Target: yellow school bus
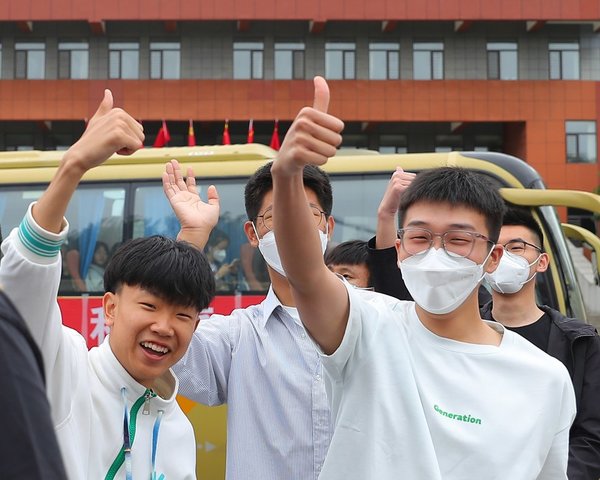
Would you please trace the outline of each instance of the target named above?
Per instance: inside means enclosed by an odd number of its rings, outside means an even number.
[[[65,324],[81,331],[90,346],[97,345],[107,333],[101,309],[102,287],[88,280],[90,271],[102,267],[94,263],[96,250],[102,245],[108,255],[119,245],[128,239],[155,234],[176,236],[179,226],[163,194],[160,178],[166,162],[173,158],[194,170],[197,183],[203,193],[211,183],[217,186],[221,201],[221,217],[207,248],[214,244],[227,253],[220,261],[235,265],[228,281],[219,284],[217,297],[204,314],[219,313],[228,314],[232,309],[261,302],[269,285],[263,259],[247,242],[242,227],[246,219],[243,196],[245,182],[257,168],[275,157],[276,152],[262,144],[160,148],[145,148],[128,157],[115,155],[104,164],[87,172],[66,213],[71,226],[67,244],[63,248],[63,274],[59,293]],[[542,227],[545,236],[544,247],[551,257],[550,270],[537,277],[537,300],[568,315],[587,319],[583,296],[591,303],[599,298],[598,265],[600,241],[593,233],[578,226],[561,223],[555,206],[576,208],[600,214],[600,196],[585,192],[548,190],[537,172],[524,161],[504,154],[485,152],[462,152],[407,154],[381,154],[369,151],[341,151],[323,167],[330,175],[334,196],[333,215],[336,221],[333,242],[340,242],[352,239],[368,239],[375,235],[377,208],[392,173],[398,165],[409,171],[417,172],[439,166],[459,166],[478,172],[490,179],[507,201],[530,208]],[[19,224],[29,204],[40,196],[55,172],[61,157],[61,152],[50,151],[0,152],[0,232],[6,234]],[[195,426],[198,452],[198,479],[224,479],[226,437],[225,433],[226,407],[203,407],[181,397],[180,403]],[[587,273],[577,273],[573,258],[584,243],[592,253],[592,263],[587,261]],[[568,238],[575,239],[575,248]]]

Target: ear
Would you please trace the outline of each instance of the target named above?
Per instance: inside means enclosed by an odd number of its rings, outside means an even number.
[[[258,238],[253,223],[250,221],[246,221],[244,224],[244,231],[249,242],[253,247],[258,247]]]
[[[535,267],[535,271],[538,272],[544,272],[548,269],[550,260],[548,254],[546,253],[542,253]]]
[[[328,237],[329,241],[333,236],[333,232],[335,227],[335,221],[333,217],[333,216],[330,215],[327,220],[328,230]]]
[[[105,324],[110,327],[114,326],[114,322],[118,301],[117,296],[111,292],[106,292],[103,297],[103,307],[105,320]]]
[[[504,251],[503,245],[497,244],[493,247],[488,260],[487,263],[484,267],[484,272],[490,273],[496,270]]]

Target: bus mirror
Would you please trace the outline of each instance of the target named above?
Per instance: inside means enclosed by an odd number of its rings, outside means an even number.
[[[563,232],[567,238],[580,242],[581,242],[589,247],[591,251],[591,266],[594,282],[596,285],[600,285],[600,238],[585,228],[571,224],[563,223],[561,224]]]

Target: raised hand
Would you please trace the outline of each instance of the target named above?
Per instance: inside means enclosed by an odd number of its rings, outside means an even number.
[[[337,146],[341,144],[342,139],[341,135],[344,125],[341,120],[327,113],[330,99],[329,88],[324,78],[316,76],[314,80],[314,98],[313,107],[305,107],[300,111],[286,135],[273,167],[277,171],[284,174],[295,174],[307,164],[320,165],[325,164],[329,158],[335,155]]]
[[[103,99],[95,113],[88,123],[87,127],[81,138],[71,147],[65,155],[65,162],[69,161],[78,166],[84,172],[102,163],[115,153],[129,155],[143,147],[144,135],[142,125],[122,109],[113,107],[113,99],[111,91],[106,88]]]
[[[385,214],[395,216],[398,211],[399,204],[402,194],[410,185],[416,176],[416,174],[409,172],[405,172],[402,168],[398,166],[392,175],[378,209],[378,214]]]
[[[377,249],[383,249],[393,247],[395,244],[397,236],[396,215],[399,208],[399,203],[402,195],[415,178],[416,174],[404,171],[399,165],[391,177],[383,197],[378,208],[377,224],[375,245]]]
[[[220,208],[218,192],[214,185],[209,186],[207,193],[207,202],[202,201],[198,193],[192,168],[188,168],[186,181],[184,180],[180,165],[177,160],[172,160],[165,165],[165,171],[162,176],[163,190],[169,202],[181,225],[181,230],[178,238],[189,242],[203,249],[210,233],[218,221]]]

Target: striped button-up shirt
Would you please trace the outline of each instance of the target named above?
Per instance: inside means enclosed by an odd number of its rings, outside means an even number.
[[[329,410],[323,377],[323,370],[317,349],[299,319],[295,309],[284,308],[271,288],[262,304],[235,311],[229,316],[216,315],[201,321],[185,356],[174,368],[180,382],[180,394],[205,405],[228,404],[226,479],[231,480],[245,479],[268,480],[317,480],[330,442],[332,430]]]

